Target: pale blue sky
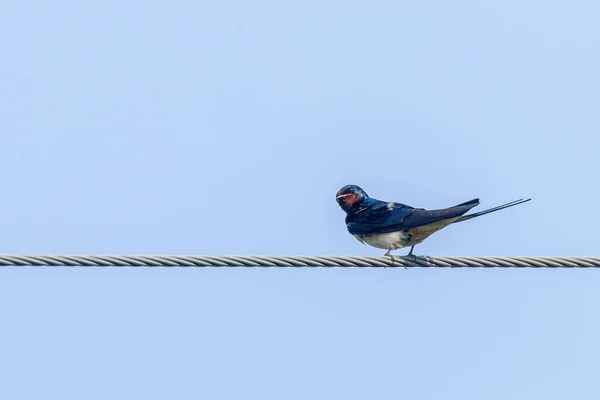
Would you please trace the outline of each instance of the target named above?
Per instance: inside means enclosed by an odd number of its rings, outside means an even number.
[[[380,255],[383,251],[363,246],[346,232],[343,213],[334,201],[335,192],[346,183],[360,184],[371,196],[433,209],[480,197],[482,209],[521,197],[533,197],[530,203],[448,228],[416,248],[418,255],[598,255],[598,149],[600,145],[600,31],[597,1],[414,2],[266,1],[6,1],[0,7],[0,177],[2,184],[0,253],[155,254]],[[0,398],[7,399],[387,399],[598,399],[597,372],[600,355],[600,272],[593,270],[292,269],[85,269],[1,268]]]

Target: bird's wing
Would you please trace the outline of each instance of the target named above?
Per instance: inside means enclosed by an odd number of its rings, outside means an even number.
[[[461,216],[471,209],[479,204],[478,198],[456,206],[443,209],[433,210],[418,209],[402,204],[381,202],[366,208],[363,212],[359,212],[347,225],[349,232],[355,235],[369,235],[393,232],[430,224],[436,222]]]
[[[416,210],[409,216],[403,220],[402,229],[408,229],[426,225],[462,216],[471,209],[479,205],[479,199],[474,199],[472,200],[449,208],[434,210],[426,210],[420,209]]]
[[[395,203],[378,202],[378,203],[369,205],[358,211],[351,220],[347,222],[347,227],[349,232],[354,235],[369,235],[390,232],[398,229],[393,228],[402,222],[405,218],[413,213],[414,208],[400,203]]]

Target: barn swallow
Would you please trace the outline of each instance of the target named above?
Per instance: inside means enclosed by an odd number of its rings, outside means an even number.
[[[363,189],[355,185],[348,185],[341,188],[336,195],[336,200],[346,215],[345,221],[349,233],[361,242],[374,247],[387,250],[384,256],[390,256],[393,262],[395,260],[390,251],[411,246],[408,256],[413,256],[414,247],[436,232],[453,223],[464,221],[532,200],[530,199],[521,199],[479,212],[464,215],[470,210],[480,204],[478,198],[445,209],[428,210],[421,208],[415,208],[401,203],[382,201],[369,197]]]

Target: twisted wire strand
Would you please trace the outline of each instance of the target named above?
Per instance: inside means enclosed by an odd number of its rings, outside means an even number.
[[[293,267],[426,267],[449,268],[600,268],[600,257],[503,257],[499,256],[473,257],[464,256],[458,257],[420,257],[396,256],[394,263],[389,257],[375,256],[221,256],[127,255],[0,255],[0,266],[37,266],[100,267]]]

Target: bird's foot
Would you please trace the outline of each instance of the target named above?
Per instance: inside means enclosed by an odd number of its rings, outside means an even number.
[[[412,261],[416,263],[418,261],[429,263],[433,262],[429,256],[418,256],[412,253],[412,248],[408,255],[405,257],[409,257],[413,260]]]
[[[413,251],[415,246],[412,246],[409,252],[406,257],[408,257],[412,258],[412,260],[416,262],[419,257],[413,254]],[[406,265],[405,268],[406,269],[407,269]]]
[[[384,254],[384,258],[385,256],[389,256],[391,259],[393,265],[395,263],[395,259],[393,255],[391,253],[391,249],[387,249],[389,250]],[[384,268],[386,268],[385,266],[384,264]]]
[[[394,264],[396,260],[394,256],[391,254],[391,250],[389,250],[383,255],[385,256],[389,256],[392,262],[392,264]],[[407,268],[404,264],[404,268],[407,269]],[[385,269],[385,266],[384,267]]]

